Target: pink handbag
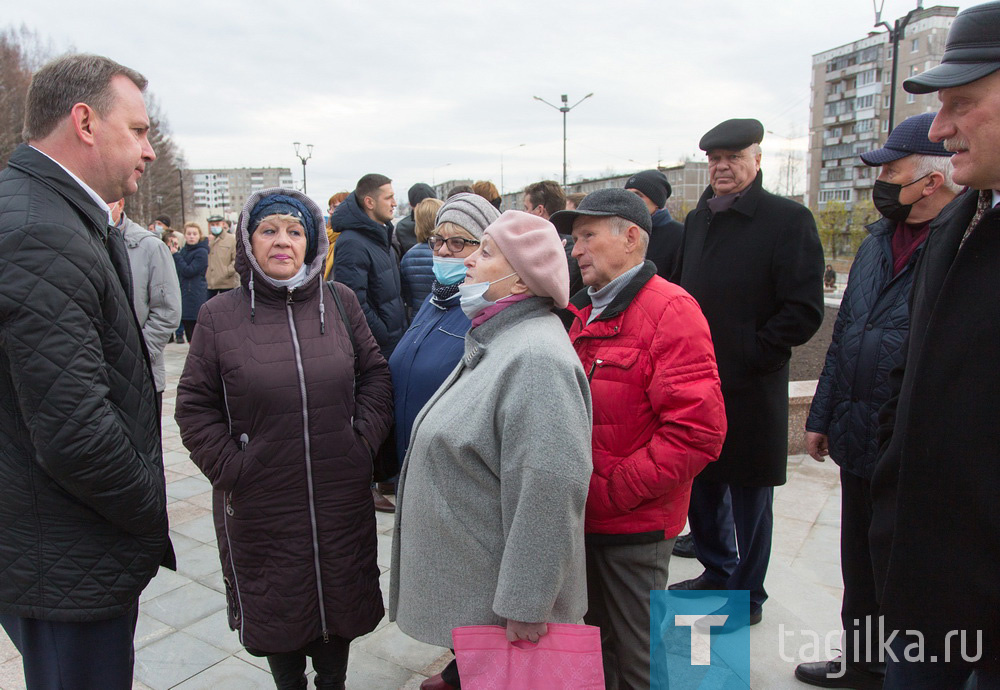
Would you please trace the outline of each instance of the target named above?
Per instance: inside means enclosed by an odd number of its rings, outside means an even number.
[[[504,627],[494,625],[464,626],[453,629],[452,636],[463,690],[601,690],[605,688],[599,627],[584,625],[550,623],[546,634],[535,644],[526,641],[508,642]]]

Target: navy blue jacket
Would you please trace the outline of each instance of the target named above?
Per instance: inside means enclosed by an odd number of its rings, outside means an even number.
[[[196,321],[201,305],[208,299],[206,276],[209,253],[209,241],[205,239],[194,245],[184,244],[180,250],[173,255],[182,293],[182,320]]]
[[[655,264],[659,276],[669,280],[677,264],[677,260],[684,238],[684,228],[683,224],[674,220],[668,209],[662,208],[652,214],[652,232],[647,251],[646,258]]]
[[[406,452],[413,423],[418,413],[459,362],[464,352],[464,338],[471,324],[460,307],[459,297],[456,295],[445,303],[446,309],[433,304],[429,298],[423,304],[389,360],[394,391],[396,447],[400,467]]]
[[[331,224],[335,231],[341,232],[337,240],[332,279],[347,285],[355,292],[370,328],[384,357],[388,359],[406,327],[406,317],[401,292],[399,268],[390,244],[392,224],[379,224],[363,212],[353,191],[346,200],[336,208],[331,218]]]
[[[433,253],[427,243],[417,243],[408,250],[401,260],[400,267],[402,294],[403,300],[412,315],[419,311],[424,301],[430,293],[434,278],[433,267]]]
[[[923,249],[923,242],[897,276],[893,277],[893,259],[891,241],[897,223],[884,218],[867,227],[871,234],[862,243],[855,258],[835,325],[831,343],[806,424],[806,430],[828,435],[831,458],[846,471],[869,480],[873,473],[878,451],[878,410],[890,397],[889,373],[904,360],[903,346],[909,330],[909,299],[916,261]]]

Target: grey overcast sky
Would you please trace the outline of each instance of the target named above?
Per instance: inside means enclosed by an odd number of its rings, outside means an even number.
[[[861,38],[873,28],[872,0],[741,0],[672,0],[451,2],[444,0],[384,0],[380,2],[221,0],[158,2],[33,0],[7,3],[2,21],[9,26],[27,25],[60,52],[68,48],[104,54],[145,74],[190,167],[285,166],[301,181],[301,167],[293,152],[293,140],[315,145],[307,174],[309,193],[322,205],[332,192],[351,189],[362,173],[379,172],[392,177],[400,200],[413,182],[489,178],[501,187],[501,155],[505,192],[542,178],[561,179],[562,160],[561,113],[531,98],[535,95],[555,104],[565,92],[571,104],[591,92],[595,94],[568,115],[568,180],[630,171],[702,156],[696,145],[703,132],[727,117],[755,117],[780,136],[765,134],[763,167],[773,183],[788,149],[806,150],[812,54]],[[885,0],[884,17],[890,21],[915,7],[917,0]]]

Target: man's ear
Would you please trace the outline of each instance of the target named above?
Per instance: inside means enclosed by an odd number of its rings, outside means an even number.
[[[638,251],[641,245],[641,233],[644,231],[636,225],[632,224],[625,232],[626,241],[625,245],[627,254]]]
[[[70,120],[75,134],[78,139],[87,144],[91,145],[95,145],[95,131],[97,120],[96,113],[91,107],[86,104],[81,102],[74,105],[70,112]]]
[[[368,210],[373,210],[375,205],[375,200],[370,196],[365,196],[362,201],[363,207]]]
[[[927,180],[928,184],[921,190],[921,198],[930,196],[944,185],[944,175],[938,171],[933,171],[928,175]]]

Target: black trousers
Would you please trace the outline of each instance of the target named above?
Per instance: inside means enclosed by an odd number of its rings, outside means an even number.
[[[190,320],[184,319],[181,323],[181,328],[183,329],[185,337],[188,343],[190,343],[196,324],[196,320]]]
[[[138,611],[137,601],[128,613],[112,619],[90,622],[69,622],[41,620],[0,614],[0,623],[21,655],[27,690],[90,690],[94,688],[105,690],[131,690],[134,661],[133,641]]]
[[[866,668],[878,663],[878,618],[879,612],[869,542],[869,534],[872,518],[871,481],[841,469],[840,473],[842,488],[841,533],[841,561],[844,590],[841,614],[844,631],[844,638],[842,643],[843,657],[849,665]]]
[[[266,656],[273,677],[278,690],[304,690],[308,685],[305,677],[306,657],[311,657],[313,667],[316,672],[315,683],[317,690],[341,690],[345,688],[349,651],[351,640],[333,635],[326,643],[320,638],[293,652],[270,654]]]

